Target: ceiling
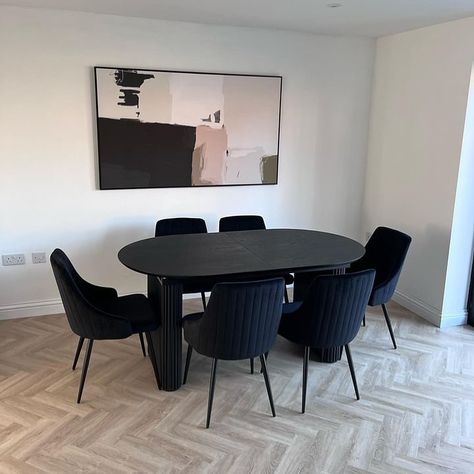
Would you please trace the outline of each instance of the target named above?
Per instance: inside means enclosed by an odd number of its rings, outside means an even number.
[[[201,23],[289,30],[322,34],[367,36],[376,37],[390,34],[474,15],[474,0],[232,0],[56,0],[0,0],[0,4],[30,7],[49,8],[137,17],[194,22]],[[326,5],[334,3],[341,4],[339,8],[331,8]]]

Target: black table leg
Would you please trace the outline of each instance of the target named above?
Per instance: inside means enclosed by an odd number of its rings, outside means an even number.
[[[323,349],[311,348],[310,359],[315,361],[329,363],[333,363],[341,360],[343,347],[341,346],[328,349]]]
[[[181,282],[164,278],[160,279],[149,275],[148,280],[148,296],[152,305],[160,316],[161,321],[161,325],[159,329],[151,333],[153,340],[155,349],[156,359],[162,390],[171,391],[179,389],[182,384],[182,329],[181,325],[182,311],[182,286]]]

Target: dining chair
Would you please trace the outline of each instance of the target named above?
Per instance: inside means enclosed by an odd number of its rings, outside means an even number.
[[[310,348],[325,349],[344,346],[357,400],[360,399],[353,362],[349,345],[356,336],[360,328],[365,309],[372,289],[376,270],[366,270],[361,272],[339,275],[326,275],[315,277],[303,301],[291,303],[283,306],[283,313],[278,333],[286,339],[304,346],[302,398],[302,413],[305,413]]]
[[[158,329],[160,324],[147,298],[140,294],[135,294],[118,297],[116,289],[97,286],[85,281],[77,272],[66,254],[60,249],[55,249],[50,258],[51,264],[68,321],[72,331],[80,337],[73,364],[74,370],[83,344],[87,338],[88,343],[83,365],[77,400],[80,404],[94,341],[99,340],[125,339],[133,334],[146,334],[152,364],[159,389],[160,384],[153,340],[149,333]]]
[[[394,349],[398,348],[396,342],[392,326],[386,306],[392,297],[396,288],[407,253],[412,239],[408,235],[397,230],[385,227],[377,227],[365,247],[366,252],[362,258],[351,265],[350,272],[357,272],[369,268],[375,269],[376,273],[374,284],[368,303],[369,306],[376,306],[381,305],[386,323],[390,334]],[[365,327],[365,314],[362,322]]]
[[[155,229],[155,237],[188,234],[198,234],[207,233],[207,227],[205,221],[200,218],[194,218],[180,217],[178,218],[168,218],[159,220],[156,224]],[[204,310],[206,307],[206,299],[205,292],[212,290],[212,284],[201,281],[203,280],[197,281],[189,280],[183,284],[183,293],[187,294],[192,293],[200,293]]]
[[[234,215],[220,218],[219,223],[219,232],[249,231],[252,230],[266,230],[266,225],[262,216],[256,215]],[[294,276],[290,273],[286,273],[282,275],[285,281],[285,286],[284,295],[285,303],[289,303],[289,297],[286,285],[291,285],[294,281]],[[253,375],[254,372],[254,361],[252,357],[250,360],[250,370]]]
[[[256,215],[236,215],[223,217],[219,220],[219,232],[247,231],[248,230],[266,230],[265,222],[262,216]],[[285,279],[285,284],[286,285],[291,285],[294,281],[294,276],[290,273],[286,273],[281,276]],[[288,292],[285,286],[285,291],[284,295],[286,304],[289,302]]]
[[[219,283],[214,286],[206,310],[202,313],[191,314],[183,318],[184,338],[188,343],[188,347],[183,382],[186,383],[193,350],[212,359],[211,375],[210,379],[206,428],[209,428],[215,387],[217,366],[219,360],[240,360],[259,356],[272,414],[276,416],[267,368],[265,355],[273,345],[275,341],[281,316],[284,281],[281,277],[274,279],[246,282]]]
[[[219,232],[230,232],[234,231],[255,230],[262,230],[266,229],[266,226],[263,217],[258,215],[236,215],[232,216],[222,217],[219,222]]]

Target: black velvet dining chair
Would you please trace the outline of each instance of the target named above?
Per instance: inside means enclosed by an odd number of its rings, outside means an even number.
[[[83,365],[77,400],[80,404],[94,341],[99,340],[125,339],[134,334],[146,333],[152,365],[159,389],[160,383],[156,364],[155,351],[150,332],[158,329],[160,324],[147,298],[140,294],[135,294],[119,297],[115,289],[97,286],[85,281],[77,272],[66,254],[61,249],[55,249],[51,255],[50,259],[53,271],[71,330],[80,337],[73,365],[74,370],[83,344],[87,338],[88,343]]]
[[[210,380],[206,429],[210,424],[218,360],[240,360],[259,356],[271,409],[272,415],[276,416],[266,362],[266,355],[275,342],[281,316],[284,281],[281,277],[274,279],[246,282],[219,283],[214,286],[206,310],[202,313],[191,314],[183,318],[184,338],[188,343],[188,347],[183,382],[186,383],[193,350],[212,359],[211,376]]]
[[[266,230],[266,225],[262,216],[258,215],[234,215],[220,218],[219,223],[219,232],[249,231],[252,230]],[[289,297],[286,285],[291,285],[294,281],[294,276],[290,273],[281,274],[285,281],[285,285],[284,298],[286,303],[289,303]],[[254,372],[254,360],[250,358],[250,368],[252,375]]]
[[[284,305],[282,317],[278,333],[285,338],[293,342],[304,346],[302,398],[302,413],[305,413],[309,358],[311,348],[326,349],[344,346],[357,399],[360,399],[349,343],[355,338],[360,328],[365,309],[372,289],[376,270],[366,270],[360,272],[341,275],[325,275],[316,277],[311,284],[304,300]]]
[[[266,226],[263,217],[258,215],[236,215],[230,216],[222,217],[219,222],[219,232],[230,232],[234,231],[255,230],[262,230],[266,229]]]
[[[219,232],[247,231],[248,230],[266,230],[265,222],[262,216],[256,215],[236,215],[223,217],[219,220]],[[286,273],[281,276],[285,279],[285,284],[286,285],[291,285],[294,281],[293,275],[289,273]],[[289,300],[288,293],[286,287],[284,295],[286,304]]]
[[[350,272],[355,272],[369,268],[372,268],[376,270],[375,282],[369,299],[368,306],[381,306],[394,348],[398,348],[396,342],[392,326],[386,306],[392,297],[396,288],[407,253],[412,239],[408,235],[397,230],[385,227],[377,227],[365,247],[365,253],[363,257],[351,265]],[[362,323],[365,325],[365,315]]]
[[[159,220],[156,224],[155,231],[155,237],[188,234],[198,234],[207,233],[207,227],[205,221],[199,218],[178,217],[180,218],[168,218]],[[212,283],[209,284],[202,280],[197,281],[189,280],[184,283],[183,288],[183,293],[200,293],[204,310],[206,307],[206,299],[205,292],[212,290]]]

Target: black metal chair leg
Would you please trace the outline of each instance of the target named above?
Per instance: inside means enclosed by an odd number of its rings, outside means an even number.
[[[206,299],[205,292],[201,292],[201,297],[204,310],[205,310],[207,305],[206,304]]]
[[[266,387],[269,400],[273,417],[276,417],[276,414],[273,399],[270,382],[268,375],[266,364],[265,356],[263,355],[264,354],[260,355],[260,360],[264,377]]]
[[[308,371],[309,359],[311,348],[309,347],[305,347],[304,357],[303,362],[303,376],[302,397],[302,413],[305,413],[306,397],[307,387]]]
[[[363,319],[363,324],[362,324],[365,328],[366,324],[366,318],[365,313]]]
[[[344,347],[345,347],[346,354],[350,370],[351,376],[355,391],[357,400],[360,400],[359,392],[357,384],[356,377],[354,369],[353,362],[349,346],[347,343]]]
[[[156,353],[154,347],[153,341],[150,333],[146,333],[146,335],[149,351],[149,357],[150,357],[154,373],[157,384],[159,390],[161,390],[161,382],[158,369],[156,358]]]
[[[266,352],[265,355],[265,362],[266,362],[268,358],[269,352]],[[263,373],[263,367],[261,364],[261,368],[260,373]]]
[[[214,358],[212,362],[210,382],[209,390],[208,405],[207,418],[206,425],[206,429],[209,428],[211,416],[213,402],[215,385],[216,374],[218,358]]]
[[[285,290],[284,295],[285,303],[289,303],[289,299],[288,292],[286,287],[285,285]]]
[[[81,376],[80,385],[77,399],[77,403],[79,404],[81,400],[83,390],[87,373],[88,368],[91,354],[93,345],[93,339],[89,339],[86,353],[84,359],[82,371]]]
[[[392,341],[394,349],[397,349],[397,345],[395,339],[391,323],[385,304],[382,304],[382,308],[384,313],[384,315],[389,331]]]
[[[82,348],[84,340],[84,337],[80,337],[77,347],[73,363],[72,368],[72,370],[75,370]]]
[[[144,342],[143,333],[139,333],[139,337],[142,350],[144,358],[145,356],[146,358],[146,352]]]
[[[183,380],[183,385],[186,384],[189,368],[193,349],[191,345],[188,345],[186,360],[184,373]]]
[[[252,358],[250,358],[250,368],[251,374],[254,374],[254,359]]]

